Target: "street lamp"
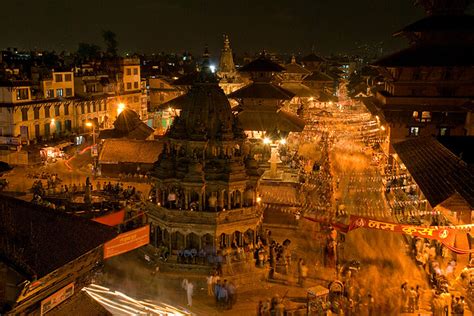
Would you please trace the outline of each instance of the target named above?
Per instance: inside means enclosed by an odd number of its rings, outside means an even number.
[[[118,116],[125,108],[127,106],[123,103],[118,103],[117,108],[117,112]]]
[[[94,146],[96,145],[95,130],[95,124],[94,124],[91,122],[87,122],[84,124],[88,127],[92,127],[93,140],[93,144]]]

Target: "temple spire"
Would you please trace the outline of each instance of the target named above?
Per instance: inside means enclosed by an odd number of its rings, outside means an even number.
[[[219,66],[219,74],[223,77],[227,76],[236,72],[235,65],[233,59],[233,55],[232,50],[230,46],[230,41],[228,35],[224,35],[224,45],[222,51],[221,49],[221,54]]]

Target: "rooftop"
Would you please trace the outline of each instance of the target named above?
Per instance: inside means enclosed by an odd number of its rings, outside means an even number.
[[[114,238],[117,234],[113,229],[101,224],[79,217],[6,196],[0,196],[0,232],[0,256],[4,258],[18,270],[30,279],[40,278],[50,273]]]
[[[434,15],[428,16],[417,21],[394,33],[394,36],[396,36],[406,32],[430,32],[434,31],[451,32],[474,32],[474,16],[470,15],[461,14],[459,15]]]
[[[238,70],[241,72],[281,72],[285,70],[285,68],[269,59],[263,54],[261,56],[245,65]]]
[[[254,82],[228,95],[229,98],[240,99],[248,98],[265,99],[291,100],[295,95],[294,93],[281,87],[271,83],[267,82]]]
[[[421,137],[393,144],[395,150],[418,185],[432,207],[435,207],[457,193],[469,204],[471,208],[474,208],[474,169],[468,166],[467,163],[460,159],[433,137]]]
[[[163,144],[161,142],[152,140],[140,140],[118,139],[106,139],[103,144],[103,147],[99,157],[99,162],[103,164],[115,164],[120,162],[137,163],[143,163],[152,164],[156,162],[163,148]]]
[[[385,67],[413,67],[428,66],[437,67],[466,66],[474,66],[474,46],[467,43],[463,44],[455,45],[414,45],[390,55],[384,57],[376,61],[373,65]]]

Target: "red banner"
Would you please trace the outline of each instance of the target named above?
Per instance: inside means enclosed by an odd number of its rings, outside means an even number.
[[[148,244],[150,237],[150,227],[151,226],[147,225],[140,228],[120,234],[120,235],[108,242],[104,244],[104,259],[106,259],[135,249]]]
[[[453,252],[460,254],[474,253],[474,250],[468,249],[461,249],[454,246],[456,235],[455,233],[464,232],[466,225],[459,226],[459,230],[456,226],[429,226],[427,227],[411,225],[405,225],[396,223],[380,221],[368,218],[351,215],[349,219],[349,225],[338,222],[330,222],[328,218],[315,218],[303,217],[306,219],[315,222],[320,222],[329,224],[339,231],[346,233],[359,228],[373,229],[378,230],[408,235],[421,238],[434,239],[440,242]]]
[[[125,215],[125,211],[124,209],[120,210],[120,211],[103,216],[92,219],[93,221],[98,222],[105,225],[112,226],[116,226],[122,223],[123,223]]]

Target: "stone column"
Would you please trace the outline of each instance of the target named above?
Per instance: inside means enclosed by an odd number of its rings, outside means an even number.
[[[227,201],[228,199],[228,209],[231,209],[232,205],[231,207],[231,192],[232,191],[228,190]]]
[[[189,194],[188,190],[185,189],[184,191],[185,201],[185,209],[188,210],[189,208]]]
[[[218,205],[222,210],[224,207],[224,190],[221,190],[217,193],[219,194]]]

